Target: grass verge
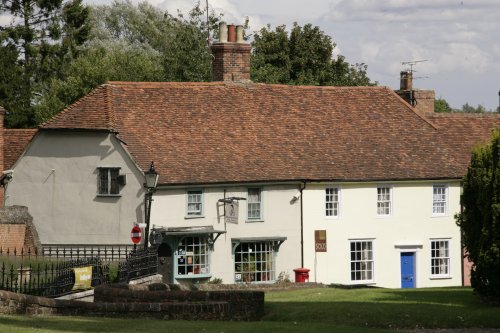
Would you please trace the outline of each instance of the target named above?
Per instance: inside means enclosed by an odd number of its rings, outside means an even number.
[[[352,332],[369,333],[379,333],[397,329],[448,328],[500,328],[500,308],[482,303],[469,288],[445,288],[402,290],[380,289],[353,289],[319,288],[288,291],[266,292],[265,316],[260,322],[165,321],[140,318],[136,319],[65,317],[0,316],[0,332],[18,333],[93,332],[127,333],[138,332],[155,332],[184,333],[188,332],[217,333],[237,332],[241,333],[252,332],[281,332],[348,333]]]

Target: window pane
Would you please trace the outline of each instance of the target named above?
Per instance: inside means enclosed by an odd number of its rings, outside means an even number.
[[[326,216],[330,216],[337,217],[339,214],[339,189],[337,188],[326,188],[325,191],[325,214]]]
[[[265,282],[274,280],[274,254],[272,242],[259,242],[253,243],[241,243],[235,247],[234,265],[235,275],[235,282]]]
[[[188,191],[187,206],[187,215],[190,216],[201,216],[202,214],[202,191],[197,190],[199,191]]]
[[[439,240],[435,241],[431,241],[431,275],[448,276],[449,274],[449,265],[450,261],[449,254],[449,241],[445,240]]]
[[[373,272],[374,268],[373,261],[373,253],[372,246],[373,246],[371,241],[353,241],[350,243],[351,255],[350,253],[351,261],[351,281],[373,281]]]
[[[261,189],[259,188],[249,188],[248,190],[247,207],[247,218],[250,219],[260,219],[262,218],[261,211],[261,204],[262,206],[261,197]]]

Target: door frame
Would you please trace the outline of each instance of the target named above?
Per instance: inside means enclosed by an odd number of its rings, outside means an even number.
[[[409,252],[410,253],[414,253],[414,288],[418,288],[418,284],[420,276],[418,266],[419,253],[423,248],[423,244],[417,243],[405,243],[401,244],[395,244],[395,249],[397,250],[398,258],[398,274],[399,288],[403,288],[401,286],[401,253]]]

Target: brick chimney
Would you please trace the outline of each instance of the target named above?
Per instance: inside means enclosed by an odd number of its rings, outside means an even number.
[[[222,21],[219,25],[219,41],[211,46],[212,53],[214,57],[212,64],[212,81],[228,81],[241,82],[250,81],[250,54],[251,48],[250,44],[244,42],[243,37],[243,26],[227,25]]]
[[[413,89],[413,76],[411,71],[400,71],[400,90],[395,91],[398,95],[417,110],[421,112],[428,113],[434,113],[434,106],[435,94],[434,90],[427,90]]]

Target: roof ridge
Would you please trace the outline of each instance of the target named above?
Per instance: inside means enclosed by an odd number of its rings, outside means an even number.
[[[105,112],[106,122],[108,129],[114,129],[115,122],[115,118],[113,104],[113,88],[112,86],[108,84],[104,84],[104,98]]]
[[[50,123],[52,123],[61,118],[65,115],[70,112],[78,106],[83,103],[88,99],[99,93],[102,89],[105,89],[105,84],[102,84],[91,90],[83,96],[49,119],[40,125],[39,126],[38,128],[47,128]]]

